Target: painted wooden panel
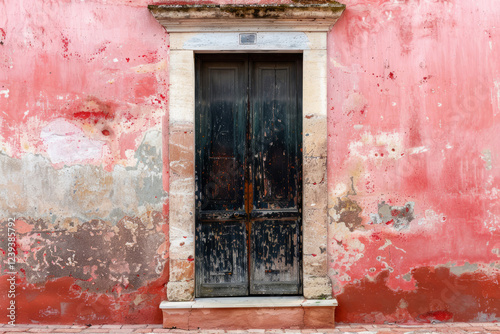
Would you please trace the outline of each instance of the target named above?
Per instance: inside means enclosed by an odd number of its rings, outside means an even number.
[[[250,294],[297,294],[301,292],[300,279],[301,272],[300,259],[300,207],[301,199],[299,186],[301,179],[301,162],[300,152],[301,142],[300,91],[300,69],[298,58],[290,55],[281,57],[280,61],[268,61],[265,56],[261,56],[251,65],[251,91],[250,95],[251,127],[251,158],[253,170],[253,193],[251,219],[250,274]],[[278,219],[264,219],[273,217]]]
[[[251,239],[250,294],[297,294],[301,293],[300,248],[300,225],[296,218],[295,220],[272,220],[256,221],[252,222]]]
[[[197,55],[196,110],[196,228],[196,295],[200,297],[257,294],[301,294],[301,225],[300,204],[301,162],[300,81],[300,55],[256,55],[240,54],[236,55]]]
[[[248,290],[248,278],[246,228],[244,201],[244,162],[246,151],[245,141],[247,106],[247,66],[246,59],[233,59],[229,62],[219,58],[217,59],[197,58],[196,121],[196,222],[196,295],[200,297],[205,296],[219,296],[246,295]]]
[[[245,225],[239,221],[221,221],[212,222],[204,222],[197,227],[197,239],[198,253],[196,265],[196,287],[198,296],[231,296],[246,295],[248,290],[247,267],[247,255]]]
[[[204,87],[196,91],[197,99],[196,139],[197,146],[196,165],[197,176],[199,180],[197,192],[197,207],[202,210],[244,210],[243,177],[244,170],[243,166],[245,153],[245,136],[247,99],[246,94],[247,89],[245,80],[247,76],[246,63],[242,61],[229,63],[218,61],[205,62],[203,68],[199,68],[197,75],[199,82],[198,87]]]

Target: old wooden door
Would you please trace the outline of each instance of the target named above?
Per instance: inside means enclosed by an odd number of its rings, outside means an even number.
[[[196,297],[301,294],[301,246],[302,124],[301,54],[245,54],[203,55],[196,55],[196,169]]]

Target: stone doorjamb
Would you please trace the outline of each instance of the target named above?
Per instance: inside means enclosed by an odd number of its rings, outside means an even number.
[[[327,185],[327,33],[343,12],[345,6],[335,2],[318,4],[302,4],[272,6],[260,5],[229,5],[149,6],[151,13],[170,33],[169,89],[169,161],[170,165],[169,192],[170,281],[167,285],[167,296],[169,301],[188,301],[194,299],[195,213],[195,181],[194,177],[195,141],[194,129],[195,111],[195,72],[194,53],[202,52],[303,52],[303,234],[303,294],[306,299],[332,298],[332,288],[327,272],[327,204],[328,200]]]

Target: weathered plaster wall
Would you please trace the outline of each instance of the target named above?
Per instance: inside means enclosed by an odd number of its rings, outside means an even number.
[[[494,0],[439,1],[429,0],[381,1],[344,1],[348,8],[329,35],[329,148],[328,165],[330,225],[328,239],[329,269],[339,303],[337,320],[363,322],[454,320],[500,320],[500,252],[499,193],[500,115],[499,7]],[[71,323],[160,322],[159,301],[165,297],[164,285],[168,280],[168,177],[166,111],[168,84],[168,36],[147,10],[146,5],[155,1],[102,0],[0,1],[0,221],[0,248],[5,251],[7,218],[17,217],[19,286],[17,322]],[[0,277],[0,290],[6,290],[6,275]],[[0,294],[0,306],[5,310],[6,294]]]
[[[348,8],[330,34],[329,129],[329,159],[330,229],[328,251],[331,257],[330,272],[339,301],[338,320],[351,322],[418,321],[446,320],[463,321],[491,321],[500,319],[500,204],[498,194],[500,186],[500,66],[497,55],[500,50],[499,7],[495,1],[411,1],[344,1]]]
[[[0,176],[0,221],[0,247],[3,254],[1,283],[2,291],[6,291],[7,219],[14,216],[17,220],[17,323],[66,323],[161,322],[158,303],[165,297],[164,285],[168,280],[168,227],[165,207],[168,203],[166,170],[164,170],[162,120],[165,116],[167,88],[168,36],[150,15],[145,3],[133,4],[125,1],[0,1]],[[7,293],[0,295],[2,310],[6,309]],[[1,323],[10,320],[3,315]]]

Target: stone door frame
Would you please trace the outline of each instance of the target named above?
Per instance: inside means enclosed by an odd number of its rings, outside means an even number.
[[[194,131],[195,109],[195,69],[194,54],[200,52],[220,53],[225,52],[297,52],[303,54],[303,203],[302,211],[303,223],[302,239],[303,245],[302,269],[303,273],[303,296],[307,299],[329,299],[333,297],[331,283],[327,273],[327,207],[328,203],[327,180],[327,34],[346,6],[332,2],[327,4],[289,5],[272,6],[258,5],[231,5],[149,6],[151,13],[170,33],[168,137],[169,165],[169,233],[170,279],[167,285],[167,296],[169,301],[189,301],[194,299],[195,279],[194,269],[195,245],[195,136]]]

